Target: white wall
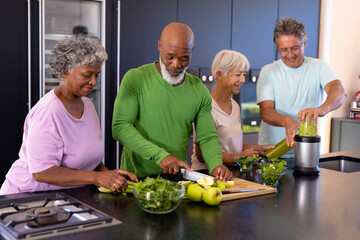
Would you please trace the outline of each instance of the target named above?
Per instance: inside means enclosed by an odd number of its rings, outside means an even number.
[[[342,107],[341,107],[320,120],[318,127],[318,131],[322,139],[321,149],[321,153],[329,153],[331,117],[348,117],[350,102],[353,101],[356,92],[360,90],[360,0],[322,0],[320,27],[319,50],[319,58],[323,59],[328,62],[340,78],[348,96]]]

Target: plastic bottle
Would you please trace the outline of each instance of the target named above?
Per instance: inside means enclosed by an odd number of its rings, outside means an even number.
[[[279,142],[275,146],[275,148],[267,150],[265,153],[265,156],[269,159],[275,158],[279,158],[285,154],[286,153],[294,147],[292,147],[287,145],[286,140],[286,138],[285,138]]]

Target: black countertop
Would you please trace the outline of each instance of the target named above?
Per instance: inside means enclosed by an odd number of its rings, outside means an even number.
[[[52,239],[85,239],[89,240],[102,239],[198,239],[327,239],[360,239],[360,172],[346,173],[321,168],[320,176],[301,176],[293,175],[293,170],[288,169],[285,175],[281,178],[277,193],[266,195],[223,202],[218,207],[211,207],[201,203],[193,203],[185,199],[174,212],[163,215],[155,215],[144,212],[137,204],[135,198],[131,195],[127,196],[99,193],[94,185],[63,191],[64,193],[120,220],[123,224],[100,230],[90,230],[86,232],[57,237]],[[340,153],[360,158],[360,150]],[[234,176],[249,179],[248,175],[241,175],[238,168],[233,168]]]

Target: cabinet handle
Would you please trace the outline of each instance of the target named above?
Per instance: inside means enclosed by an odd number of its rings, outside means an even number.
[[[28,107],[28,111],[30,111],[31,107],[31,15],[30,17],[31,9],[31,4],[30,0],[27,0],[27,11],[28,17],[27,15],[28,20],[28,24],[27,29],[28,27],[28,34],[27,32],[28,38],[28,104],[27,102]]]

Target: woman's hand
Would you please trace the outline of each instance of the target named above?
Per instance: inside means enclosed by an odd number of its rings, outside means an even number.
[[[244,149],[243,148],[243,152],[242,152],[237,156],[240,157],[251,156],[256,155],[254,156],[259,157],[259,152],[252,147]]]
[[[270,149],[272,149],[276,147],[273,145],[258,145],[259,148],[258,149],[259,154],[264,156],[266,151]]]
[[[128,187],[128,184],[126,178],[127,178],[132,181],[137,182],[138,182],[138,180],[134,174],[130,172],[124,170],[118,169],[114,170],[112,170],[96,172],[96,185],[101,186],[110,190],[115,194],[119,192],[125,191]]]

